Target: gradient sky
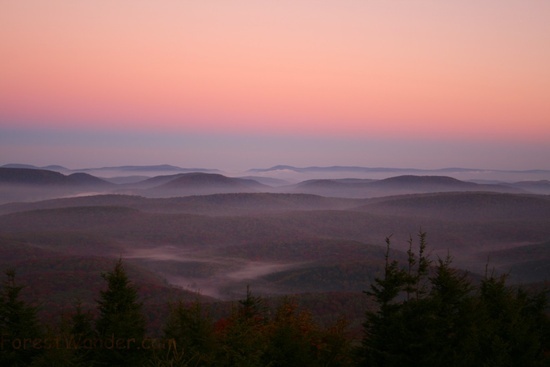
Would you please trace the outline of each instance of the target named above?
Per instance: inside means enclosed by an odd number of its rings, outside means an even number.
[[[505,169],[550,169],[550,1],[382,1],[354,0],[277,1],[69,0],[0,0],[0,163],[59,164],[72,168],[127,164],[172,164],[184,167],[242,169],[280,164],[306,165],[348,165],[435,168],[452,166]]]

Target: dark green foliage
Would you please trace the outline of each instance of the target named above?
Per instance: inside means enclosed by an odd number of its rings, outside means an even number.
[[[99,315],[95,325],[98,338],[105,345],[98,349],[98,361],[99,365],[116,366],[136,366],[140,364],[143,358],[143,352],[140,348],[145,335],[146,322],[142,312],[142,304],[138,300],[137,291],[130,282],[123,267],[122,260],[118,260],[113,271],[102,275],[109,287],[105,290],[100,292],[100,298],[97,302]]]
[[[36,308],[25,303],[20,297],[23,287],[15,282],[15,271],[9,269],[6,273],[7,278],[4,282],[0,294],[0,366],[22,366],[30,364],[30,361],[42,352],[41,348],[44,335],[37,318],[36,313]]]
[[[400,267],[397,262],[387,259],[383,278],[377,278],[368,293],[378,305],[377,310],[367,312],[361,353],[361,363],[367,366],[535,366],[549,365],[550,359],[548,354],[550,323],[547,312],[547,298],[545,292],[530,294],[521,290],[514,290],[506,286],[504,278],[486,277],[476,289],[464,274],[451,267],[451,258],[439,259],[436,265],[429,271],[430,260],[425,256],[426,234],[420,231],[420,250],[417,258],[410,245],[407,267]],[[387,242],[389,253],[389,238]]]
[[[478,318],[478,324],[482,327],[477,336],[478,354],[484,366],[533,366],[550,365],[549,358],[543,359],[542,354],[550,345],[550,323],[547,312],[547,299],[544,293],[539,293],[531,295],[521,289],[515,289],[506,287],[504,275],[503,277],[489,277],[483,280],[479,290],[475,305]]]
[[[38,367],[46,366],[73,367],[95,366],[94,353],[95,351],[84,346],[91,345],[90,341],[97,339],[91,323],[92,317],[90,312],[84,312],[79,300],[75,306],[75,310],[72,316],[65,316],[57,326],[53,328],[48,328],[45,340],[51,341],[50,346],[46,346],[43,355],[33,360],[32,367]]]
[[[238,319],[244,322],[257,323],[261,323],[266,321],[267,305],[266,307],[265,301],[262,297],[254,296],[251,291],[249,286],[247,286],[245,299],[239,301]]]
[[[95,333],[93,329],[92,321],[93,319],[91,312],[84,312],[81,301],[77,301],[75,307],[75,312],[71,318],[71,328],[70,333],[76,337],[85,338],[94,337]]]
[[[217,358],[220,366],[262,366],[262,359],[267,343],[265,330],[267,322],[267,308],[265,302],[261,297],[253,296],[248,285],[245,299],[239,301],[238,309],[234,309],[224,326],[220,328],[219,333],[221,344]]]
[[[295,301],[289,298],[285,298],[275,311],[274,317],[270,321],[266,329],[268,337],[267,345],[263,359],[263,365],[287,367],[288,366],[306,367],[321,366],[351,366],[350,352],[351,348],[350,340],[344,335],[347,324],[346,320],[340,319],[329,327],[322,327],[313,320],[311,313],[307,310],[300,309]]]
[[[145,320],[141,311],[142,303],[138,301],[138,296],[137,291],[131,283],[126,274],[121,259],[116,263],[113,271],[102,275],[109,287],[105,290],[100,292],[100,298],[97,302],[98,304],[99,316],[96,325],[96,330],[100,336],[109,336],[112,334],[122,337],[127,337],[142,338],[145,331]]]
[[[187,365],[198,366],[207,366],[212,364],[216,343],[214,335],[214,325],[212,321],[205,313],[201,304],[197,301],[189,305],[179,302],[172,306],[169,318],[163,334],[167,340],[173,340],[178,349],[171,351],[177,356],[178,351],[182,353],[179,361]]]
[[[15,282],[15,273],[9,270],[0,292],[0,334],[2,338],[0,353],[0,366],[247,366],[298,366],[302,367],[333,366],[458,366],[520,366],[550,366],[550,325],[546,292],[531,292],[506,286],[506,277],[488,276],[474,284],[465,273],[453,268],[450,256],[432,262],[427,254],[426,234],[420,231],[418,251],[414,250],[414,241],[410,239],[404,267],[390,257],[390,238],[386,240],[387,245],[383,274],[375,279],[367,293],[377,306],[366,314],[362,343],[355,354],[348,332],[349,326],[345,320],[321,323],[309,311],[311,307],[302,307],[293,299],[285,298],[272,308],[264,298],[253,295],[248,286],[244,298],[234,304],[228,316],[215,322],[209,315],[216,312],[197,301],[189,303],[178,302],[171,305],[162,337],[148,338],[145,334],[146,324],[137,290],[128,277],[120,259],[113,270],[102,275],[107,285],[99,294],[95,312],[77,302],[73,312],[56,325],[43,326],[38,321],[35,309],[20,298],[23,287]],[[331,314],[337,313],[341,306],[337,301]]]
[[[88,340],[93,340],[98,337],[93,327],[93,317],[90,311],[84,311],[81,302],[77,301],[75,308],[75,312],[71,317],[69,326],[70,328],[68,335],[69,340],[74,341],[73,346],[79,345],[77,346],[85,345]],[[73,357],[77,364],[85,366],[92,364],[94,357],[94,351],[83,347],[75,347],[73,350]]]
[[[270,339],[263,357],[264,365],[271,365],[275,367],[291,366],[304,367],[317,365],[317,348],[320,344],[318,328],[312,321],[310,313],[297,310],[297,305],[287,298],[277,309],[272,323],[268,331],[270,335]]]
[[[151,360],[152,365],[159,366],[175,365],[182,366],[296,366],[304,367],[312,366],[351,366],[351,341],[345,334],[347,323],[341,320],[326,328],[315,322],[308,311],[299,309],[298,304],[286,297],[272,313],[263,298],[256,296],[247,288],[246,297],[236,304],[229,317],[213,323],[198,302],[187,306],[180,302],[173,307],[164,335],[164,339],[171,340],[176,347],[163,354],[156,354]]]
[[[322,327],[314,321],[309,311],[299,309],[297,303],[287,298],[270,314],[264,300],[260,297],[253,296],[247,287],[247,294],[245,299],[239,302],[239,307],[234,311],[229,319],[218,325],[217,334],[220,345],[220,353],[217,358],[216,366],[298,366],[302,367],[315,366],[352,366],[350,340],[344,335],[347,323],[342,320],[328,327]]]

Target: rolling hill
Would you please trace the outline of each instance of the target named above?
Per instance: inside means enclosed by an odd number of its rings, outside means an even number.
[[[397,176],[381,180],[349,178],[308,180],[294,185],[268,186],[250,178],[236,178],[202,172],[170,174],[122,184],[110,183],[86,173],[65,174],[28,168],[4,168],[4,193],[19,193],[24,199],[8,204],[4,195],[0,204],[0,268],[15,268],[29,298],[38,299],[50,313],[73,304],[77,297],[92,305],[102,284],[100,273],[109,270],[115,260],[122,257],[128,264],[130,276],[142,291],[149,314],[163,312],[168,300],[202,298],[206,303],[240,299],[248,284],[259,296],[274,297],[291,294],[301,301],[323,310],[318,317],[333,317],[335,304],[348,313],[359,326],[366,302],[362,292],[382,271],[384,263],[384,238],[392,238],[392,258],[403,260],[410,239],[422,228],[427,231],[430,253],[433,259],[452,253],[455,266],[476,273],[484,273],[488,260],[498,273],[510,272],[511,281],[540,284],[550,277],[546,268],[550,235],[550,196],[524,193],[531,184],[521,186],[467,182],[444,176]]]
[[[463,191],[503,192],[510,193],[550,193],[550,187],[546,181],[534,181],[511,183],[478,183],[462,181],[448,176],[431,176],[403,175],[380,179],[347,178],[306,180],[295,184],[285,184],[283,180],[257,176],[258,180],[251,178],[229,177],[218,173],[202,172],[189,172],[185,169],[169,166],[121,166],[129,172],[152,168],[154,173],[167,169],[177,173],[144,178],[146,176],[125,176],[103,179],[84,172],[77,172],[66,175],[59,172],[42,169],[0,167],[0,204],[10,202],[30,202],[49,199],[84,195],[111,194],[137,195],[146,197],[159,198],[206,195],[225,193],[276,193],[307,194],[343,198],[366,198],[421,193]],[[109,169],[118,167],[104,167]],[[332,171],[332,167],[326,169]]]
[[[447,176],[428,176],[402,175],[379,180],[365,179],[324,179],[308,180],[285,188],[287,191],[297,193],[306,193],[326,196],[356,198],[364,198],[421,193],[464,191],[479,191],[500,192],[517,193],[524,192],[524,190],[509,185],[497,184],[480,184],[458,180]]]
[[[15,269],[18,282],[25,285],[22,296],[40,307],[41,318],[52,321],[71,311],[77,299],[88,309],[93,309],[99,292],[105,285],[101,274],[111,269],[117,259],[123,258],[130,278],[137,286],[152,328],[161,331],[169,302],[199,300],[210,305],[207,309],[218,317],[226,317],[237,299],[242,299],[249,285],[255,295],[269,298],[271,302],[289,296],[312,311],[317,319],[331,321],[343,314],[358,331],[371,300],[363,294],[375,277],[383,274],[386,236],[391,238],[391,257],[404,264],[410,238],[417,247],[416,235],[421,228],[428,232],[428,250],[433,261],[451,254],[455,267],[469,272],[473,280],[488,270],[507,275],[510,283],[538,287],[550,280],[550,199],[547,180],[535,180],[539,172],[521,173],[534,179],[504,183],[497,180],[469,182],[449,176],[477,173],[463,168],[433,171],[351,167],[311,167],[299,170],[286,165],[258,172],[249,177],[230,177],[211,171],[190,172],[180,167],[161,165],[107,167],[76,172],[60,167],[13,166],[0,168],[0,270]],[[291,184],[276,175],[285,169],[299,175],[319,175],[314,179]],[[97,177],[99,173],[128,175],[107,180]],[[379,179],[377,175],[395,175]]]
[[[145,196],[177,196],[200,195],[219,193],[252,192],[260,191],[269,187],[251,179],[233,178],[218,174],[196,172],[179,175],[173,179],[144,191]]]
[[[53,200],[33,203],[7,204],[0,207],[0,232],[16,241],[23,241],[38,249],[69,256],[92,256],[100,253],[113,258],[123,256],[157,273],[181,287],[204,291],[221,298],[231,297],[246,283],[257,284],[265,294],[297,291],[301,284],[309,291],[335,291],[339,281],[343,290],[356,290],[361,287],[360,279],[370,279],[381,267],[384,237],[392,235],[394,250],[406,250],[408,238],[422,228],[428,231],[430,246],[434,254],[443,256],[449,251],[455,256],[457,265],[475,271],[483,271],[486,261],[479,254],[548,241],[550,237],[550,200],[547,196],[482,192],[421,194],[369,199],[339,199],[299,194],[222,194],[164,199],[149,199],[135,196],[105,195]],[[325,283],[318,279],[333,274]]]
[[[0,268],[2,272],[11,269],[15,270],[17,282],[24,286],[22,293],[22,298],[33,304],[38,301],[38,310],[41,317],[49,322],[56,322],[62,313],[71,313],[77,301],[82,302],[83,309],[93,309],[100,290],[105,289],[105,283],[100,274],[112,270],[116,259],[111,257],[99,256],[97,251],[92,255],[72,255],[53,251],[37,246],[26,240],[18,240],[8,236],[0,235]],[[205,302],[213,302],[210,298],[172,286],[163,278],[153,272],[134,263],[127,261],[125,267],[133,283],[138,288],[143,301],[146,314],[153,318],[149,320],[154,328],[162,328],[162,318],[159,314],[165,310],[169,302],[178,299],[189,301],[200,299]]]
[[[518,220],[529,221],[548,220],[550,216],[550,197],[530,194],[511,194],[492,192],[450,192],[448,193],[434,193],[396,196],[376,198],[365,201],[366,204],[355,208],[356,210],[393,216],[407,216],[423,218],[430,218],[437,217],[455,221],[473,221]]]
[[[524,284],[541,282],[550,280],[550,268],[548,265],[550,261],[550,241],[537,243],[485,252],[480,254],[480,257],[488,258],[494,266],[502,272],[507,273],[510,281]]]
[[[167,198],[147,198],[139,196],[125,195],[95,195],[56,199],[25,203],[11,203],[0,205],[0,214],[5,214],[23,211],[76,207],[82,206],[122,206],[147,212],[164,213],[182,213],[221,216],[219,215],[237,215],[276,212],[284,212],[295,210],[345,209],[356,207],[363,204],[363,200],[339,198],[329,198],[316,195],[302,194],[241,193],[224,194],[201,195]]]
[[[10,168],[0,167],[0,185],[21,185],[40,186],[45,185],[49,186],[54,185],[70,185],[75,183],[64,175],[60,173],[48,170],[23,168]]]
[[[68,175],[53,171],[41,169],[17,168],[0,168],[0,204],[10,202],[32,201],[78,195],[86,193],[96,193],[107,192],[114,189],[116,185],[101,179],[85,173],[75,173]]]

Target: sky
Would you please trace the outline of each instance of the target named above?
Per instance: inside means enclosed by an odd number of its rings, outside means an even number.
[[[59,164],[72,168],[135,164],[171,164],[179,166],[241,170],[284,164],[299,166],[345,165],[430,168],[457,167],[503,169],[550,169],[550,2],[510,0],[461,1],[277,0],[231,1],[117,0],[113,1],[71,0],[0,0],[0,163]]]

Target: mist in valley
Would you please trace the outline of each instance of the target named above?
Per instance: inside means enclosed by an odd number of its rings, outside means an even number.
[[[40,169],[0,167],[0,232],[7,242],[17,240],[28,253],[40,248],[49,258],[94,255],[112,259],[123,258],[145,271],[151,272],[181,290],[222,300],[237,299],[248,285],[263,296],[313,292],[362,292],[384,267],[385,237],[391,236],[392,257],[403,260],[411,238],[415,246],[419,230],[427,231],[430,254],[433,260],[451,255],[455,266],[482,277],[487,268],[507,274],[516,283],[541,283],[548,279],[547,262],[550,258],[548,242],[550,238],[550,171],[482,171],[451,169],[433,171],[350,167],[275,167],[229,176],[220,171],[194,171],[171,166],[143,167],[132,166],[82,170],[81,174],[67,170],[52,171]],[[22,255],[11,260],[18,267],[30,266],[29,259]],[[517,181],[500,181],[505,174]],[[11,251],[7,244],[0,251]],[[478,181],[459,179],[467,176]]]
[[[253,284],[255,291],[264,294],[278,294],[276,290],[263,282],[261,277],[272,273],[299,267],[300,263],[289,263],[258,261],[253,261],[232,257],[201,255],[199,250],[189,250],[178,248],[174,246],[157,246],[146,249],[129,249],[121,256],[125,259],[141,264],[152,269],[163,277],[171,284],[196,293],[222,300],[231,300],[239,297],[247,285]]]
[[[111,286],[108,275],[122,263],[152,335],[163,335],[174,316],[186,339],[197,325],[211,329],[216,340],[234,342],[232,332],[247,330],[251,340],[275,340],[268,345],[279,345],[279,330],[303,330],[299,340],[326,331],[330,345],[360,345],[366,319],[381,306],[377,299],[364,293],[385,274],[387,261],[397,261],[400,278],[409,279],[418,263],[408,269],[409,250],[418,261],[421,234],[428,241],[425,254],[432,262],[420,282],[430,285],[440,268],[436,266],[450,257],[449,277],[471,284],[474,302],[481,286],[506,277],[507,288],[498,293],[509,297],[519,286],[538,297],[550,279],[550,171],[510,173],[519,181],[507,182],[485,178],[476,182],[457,178],[459,174],[477,174],[469,170],[434,171],[329,167],[253,170],[232,176],[222,172],[189,172],[183,169],[162,166],[159,172],[149,166],[143,172],[135,166],[102,171],[121,176],[98,177],[93,170],[57,172],[46,169],[0,167],[0,269],[14,269],[24,302],[37,306],[37,316],[53,330],[63,330],[68,315],[88,317],[93,321],[101,317],[99,300]],[[417,331],[417,321],[439,317],[439,307],[458,321],[453,324],[463,326],[463,320],[470,320],[471,330],[479,330],[478,314],[466,296],[462,308],[468,315],[447,311],[455,303],[444,304],[430,292],[408,304],[409,283],[403,283],[391,306],[417,305],[429,315],[412,320],[413,330]],[[518,292],[516,297],[529,308],[528,318],[534,303]],[[243,319],[249,307],[256,310],[259,319]],[[348,348],[339,354],[349,359],[353,353]],[[538,330],[540,320],[537,315],[532,330]],[[507,326],[509,321],[498,316],[497,321]],[[484,330],[497,330],[489,322]],[[491,342],[492,336],[478,333]],[[242,325],[252,325],[252,329],[242,329]],[[531,181],[538,174],[542,179]],[[488,307],[495,307],[489,298]]]

